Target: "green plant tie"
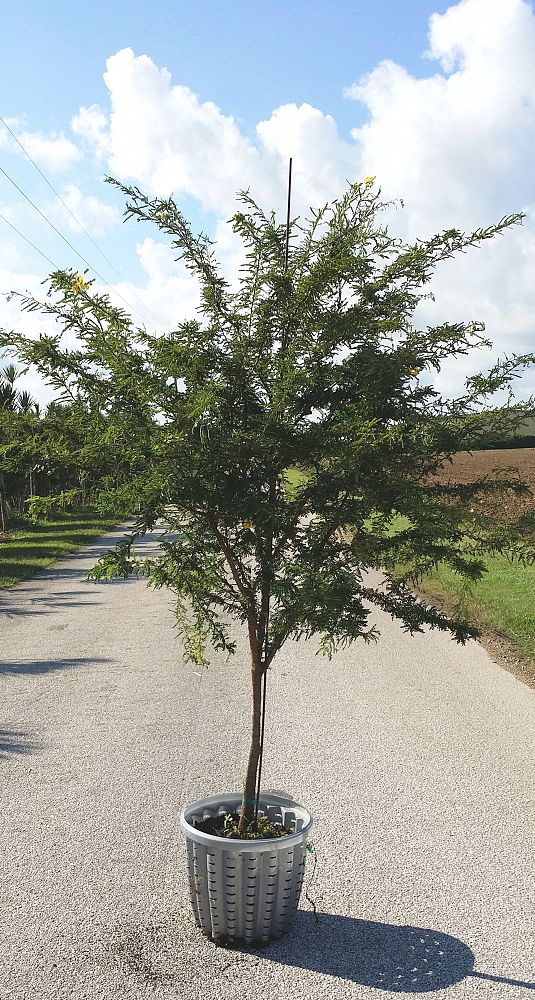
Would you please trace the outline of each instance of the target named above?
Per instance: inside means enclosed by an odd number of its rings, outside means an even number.
[[[257,803],[257,799],[255,798],[243,798],[242,801],[242,806],[248,804],[246,803],[250,803],[256,808]]]

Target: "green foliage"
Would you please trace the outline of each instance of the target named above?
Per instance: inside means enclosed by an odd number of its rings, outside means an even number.
[[[70,553],[75,552],[95,538],[104,534],[117,523],[115,516],[100,514],[90,508],[80,507],[75,511],[66,511],[31,521],[27,516],[13,516],[12,532],[0,538],[0,590],[14,585],[33,576],[47,566]]]
[[[476,631],[462,616],[450,617],[414,599],[408,585],[442,561],[470,580],[482,577],[485,553],[509,551],[528,563],[535,558],[533,531],[511,525],[506,531],[468,508],[470,491],[494,488],[482,481],[469,488],[429,485],[428,478],[449,454],[510,436],[532,404],[491,406],[495,392],[508,392],[518,372],[535,360],[529,355],[499,359],[490,372],[472,376],[457,399],[443,399],[431,382],[446,360],[486,344],[481,322],[443,324],[420,331],[412,318],[439,263],[494,237],[522,220],[518,214],[467,235],[453,229],[407,246],[380,225],[380,192],[368,183],[353,185],[341,199],[315,213],[307,223],[293,223],[289,265],[285,269],[285,230],[246,194],[232,224],[246,251],[238,289],[232,289],[222,277],[209,239],[194,234],[173,199],[150,199],[137,189],[119,186],[128,200],[126,216],[156,225],[201,285],[201,315],[161,337],[133,326],[130,318],[73,271],[54,272],[44,304],[22,295],[21,307],[50,314],[58,320],[61,332],[34,340],[6,332],[0,340],[37,368],[85,413],[83,447],[85,483],[104,504],[138,512],[132,536],[93,571],[95,579],[143,572],[152,584],[174,592],[178,627],[186,638],[186,655],[204,664],[207,641],[230,654],[235,648],[226,623],[233,618],[247,624],[253,656],[265,670],[288,638],[317,635],[324,654],[357,639],[374,640],[378,632],[368,624],[371,605],[382,608],[411,633],[430,627],[446,630],[462,643]],[[170,527],[156,556],[142,564],[131,554],[132,544],[160,518]],[[104,471],[95,456],[112,456],[119,475]],[[77,334],[74,348],[63,345],[63,331]],[[371,583],[370,568],[384,571],[382,584]],[[307,469],[306,474],[289,482],[288,469]],[[395,572],[400,561],[408,568],[402,581]]]
[[[14,364],[8,364],[2,369],[0,369],[0,410],[10,412],[22,413],[39,412],[38,404],[34,401],[29,392],[16,389],[15,384],[20,373]]]
[[[0,372],[0,473],[3,478],[3,494],[10,510],[10,517],[27,509],[37,517],[49,510],[64,510],[66,506],[95,501],[104,513],[113,506],[122,511],[124,507],[117,503],[117,492],[120,485],[131,484],[133,471],[139,455],[139,442],[133,448],[130,439],[130,427],[92,406],[88,399],[72,394],[65,400],[52,402],[46,410],[41,408],[24,392],[19,392],[14,385],[18,372],[11,364],[4,369],[4,383]],[[107,502],[104,495],[107,488],[114,494]]]
[[[506,636],[523,655],[535,661],[535,565],[521,565],[502,555],[497,555],[486,560],[486,571],[480,579],[472,582],[459,575],[448,565],[440,564],[432,574],[422,580],[427,593],[440,595],[445,593],[469,614],[474,614],[488,626]]]

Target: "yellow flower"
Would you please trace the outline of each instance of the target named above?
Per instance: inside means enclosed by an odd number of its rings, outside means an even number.
[[[255,526],[253,522],[251,520],[247,519],[243,521],[243,525],[245,529],[254,530]]]
[[[416,368],[410,370],[411,377],[412,376],[416,377],[420,374],[421,370],[422,369]]]
[[[365,178],[364,183],[366,184],[370,184],[374,182],[376,178],[376,175],[375,175]]]
[[[76,275],[75,279],[71,286],[72,292],[76,295],[81,290],[87,290],[88,286],[84,279],[82,275]]]

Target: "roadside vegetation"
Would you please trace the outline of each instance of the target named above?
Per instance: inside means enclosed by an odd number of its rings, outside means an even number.
[[[109,434],[109,420],[105,414],[86,405],[83,400],[65,393],[64,397],[45,406],[38,404],[27,391],[20,388],[21,369],[0,355],[0,590],[31,577],[60,558],[79,549],[104,533],[122,520],[122,513],[116,510],[112,515],[104,500],[97,508],[93,503],[93,494],[86,484],[100,481],[102,488],[119,486],[131,464],[128,442],[121,439],[115,425],[113,435]],[[51,493],[56,498],[52,507],[46,502]]]
[[[46,498],[55,497],[51,508],[63,510],[70,505],[75,509],[90,507],[97,488],[101,494],[107,490],[117,490],[131,476],[133,463],[139,464],[144,458],[144,444],[141,423],[137,427],[135,437],[120,419],[112,419],[105,406],[97,407],[65,390],[60,398],[42,407],[27,392],[19,388],[21,370],[0,355],[0,541],[18,529],[21,521],[29,514],[38,521],[50,508]],[[98,506],[105,514],[110,509],[103,500]]]
[[[433,572],[426,574],[419,583],[418,591],[429,600],[457,609],[479,625],[483,632],[505,639],[512,651],[521,655],[523,667],[535,678],[535,564],[524,565],[500,555],[486,557],[486,571],[480,580],[468,580],[444,563],[440,563]],[[491,452],[459,453],[445,469],[443,478],[449,478],[455,469],[455,479],[468,483],[481,474],[491,474],[494,467],[501,465],[511,467],[512,457],[509,450]],[[535,509],[535,496],[518,496],[509,492],[492,498],[487,495],[472,499],[474,504],[494,514],[510,517],[514,514],[527,513]],[[523,479],[535,488],[535,449],[524,449],[519,454],[518,467]],[[292,496],[307,480],[309,473],[302,469],[294,467],[285,471],[287,495]],[[386,531],[393,536],[411,526],[409,520],[401,515],[394,515]],[[373,532],[374,519],[373,515],[363,526]]]
[[[423,581],[423,589],[427,596],[449,600],[463,606],[471,617],[479,621],[482,627],[496,631],[516,647],[522,656],[533,660],[532,671],[535,680],[535,566],[513,563],[503,556],[494,556],[487,559],[487,571],[479,581],[465,581],[448,566],[441,564],[435,572],[425,577]]]
[[[82,508],[63,512],[57,515],[50,515],[33,523],[27,517],[19,518],[9,533],[0,537],[0,589],[4,589],[31,577],[62,557],[78,550],[114,527],[117,522],[117,516],[101,514],[90,508]]]
[[[523,672],[535,680],[535,564],[514,562],[502,554],[493,554],[485,558],[486,571],[479,580],[465,580],[446,563],[441,563],[421,580],[421,593],[427,599],[437,601],[443,607],[462,607],[468,616],[479,624],[484,639],[505,641],[506,652],[520,657]],[[535,520],[535,447],[510,448],[458,453],[434,476],[437,481],[469,485],[481,476],[490,480],[514,473],[532,490],[521,495],[509,490],[492,494],[476,494],[471,501],[472,509],[501,523],[517,522],[524,525],[524,531],[531,531]]]
[[[285,470],[284,475],[286,481],[285,486],[285,493],[288,498],[293,498],[300,486],[304,484],[309,477],[309,473],[302,469],[295,467],[291,467]]]
[[[486,570],[479,580],[465,580],[451,567],[442,562],[421,580],[421,592],[426,599],[433,599],[443,606],[463,608],[465,613],[479,624],[484,637],[506,641],[507,651],[520,656],[524,670],[535,679],[535,565],[512,561],[503,554],[496,553],[485,557]],[[517,522],[524,525],[524,531],[531,531],[535,518],[535,448],[515,448],[458,453],[436,473],[434,479],[443,483],[454,483],[468,486],[481,477],[490,480],[504,477],[512,473],[524,481],[531,491],[520,494],[510,490],[474,495],[471,501],[471,509],[504,524]],[[532,426],[526,423],[524,431]]]

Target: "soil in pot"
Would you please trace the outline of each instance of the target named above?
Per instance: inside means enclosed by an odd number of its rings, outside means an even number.
[[[238,833],[238,825],[240,817],[239,813],[225,814],[214,817],[209,817],[201,821],[195,822],[195,828],[208,834],[228,839],[239,839],[254,840],[274,838],[281,838],[287,836],[291,831],[286,829],[282,824],[273,821],[263,815],[259,815],[256,822],[251,820],[244,835]]]

